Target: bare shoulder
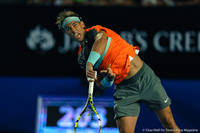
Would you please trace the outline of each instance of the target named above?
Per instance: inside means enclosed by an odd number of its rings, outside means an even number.
[[[105,30],[100,30],[96,35],[95,40],[98,40],[102,38],[107,38],[107,35]]]

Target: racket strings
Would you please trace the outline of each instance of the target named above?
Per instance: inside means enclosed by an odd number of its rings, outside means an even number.
[[[76,133],[100,133],[99,131],[100,129],[99,124],[99,120],[96,114],[90,109],[86,109],[88,110],[84,112],[80,118],[76,129]]]

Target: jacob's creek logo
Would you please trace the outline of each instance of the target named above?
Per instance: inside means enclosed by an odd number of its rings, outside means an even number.
[[[152,45],[155,50],[160,53],[184,53],[199,53],[200,51],[200,31],[177,31],[179,30],[169,31],[161,30],[154,32],[156,33],[151,33],[151,38],[149,33],[146,31],[142,30],[132,29],[132,31],[121,31],[120,34],[122,38],[126,40],[129,44],[138,44],[140,47],[140,52],[144,52],[147,51],[148,47]]]
[[[31,50],[38,52],[41,54],[44,54],[50,50],[54,48],[55,48],[56,43],[56,39],[54,37],[52,32],[47,30],[46,28],[43,28],[39,25],[32,29],[30,30],[29,34],[26,39],[26,43],[28,48]],[[68,35],[64,34],[63,35],[63,45],[57,47],[57,52],[61,54],[64,54],[70,51],[74,52],[76,49],[80,44],[76,41],[72,40]]]
[[[55,40],[52,32],[47,30],[48,29],[43,28],[42,29],[40,25],[36,26],[35,28],[31,30],[27,38],[26,39],[26,43],[28,48],[34,51],[36,51],[40,53],[45,53],[50,50],[55,46]]]

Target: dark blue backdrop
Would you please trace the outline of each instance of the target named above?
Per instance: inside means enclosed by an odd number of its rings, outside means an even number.
[[[0,86],[1,90],[0,97],[1,104],[0,115],[1,116],[0,123],[0,131],[23,131],[27,133],[33,133],[35,128],[36,109],[37,97],[39,95],[48,95],[69,96],[76,95],[82,96],[86,96],[87,92],[81,83],[81,78],[70,78],[30,77],[0,77]],[[178,80],[162,79],[162,83],[171,99],[172,99],[172,104],[171,106],[174,117],[178,125],[182,129],[196,129],[200,130],[200,125],[199,121],[200,115],[200,108],[199,104],[200,98],[200,80]],[[154,113],[150,112],[143,103],[139,119],[137,125],[136,132],[140,132],[144,129],[161,129],[162,126]],[[105,91],[104,91],[102,96],[108,96],[112,98],[114,91],[113,87]]]

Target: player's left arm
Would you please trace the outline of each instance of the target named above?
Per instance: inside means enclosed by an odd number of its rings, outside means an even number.
[[[116,74],[112,71],[111,66],[111,64],[108,65],[106,70],[102,70],[98,73],[97,78],[97,80],[95,82],[98,87],[102,89],[106,89],[112,86],[113,83],[116,76]]]
[[[107,89],[107,88],[102,86],[101,81],[104,77],[103,78],[103,74],[102,76],[98,71],[97,76],[97,80],[96,78],[95,82],[98,88],[102,89],[103,90]]]
[[[86,64],[86,77],[89,78],[93,78],[95,77],[95,73],[93,69],[94,64],[97,62],[100,57],[104,52],[107,44],[107,35],[105,31],[104,30],[100,30],[95,37],[95,40],[90,53],[88,60]]]

